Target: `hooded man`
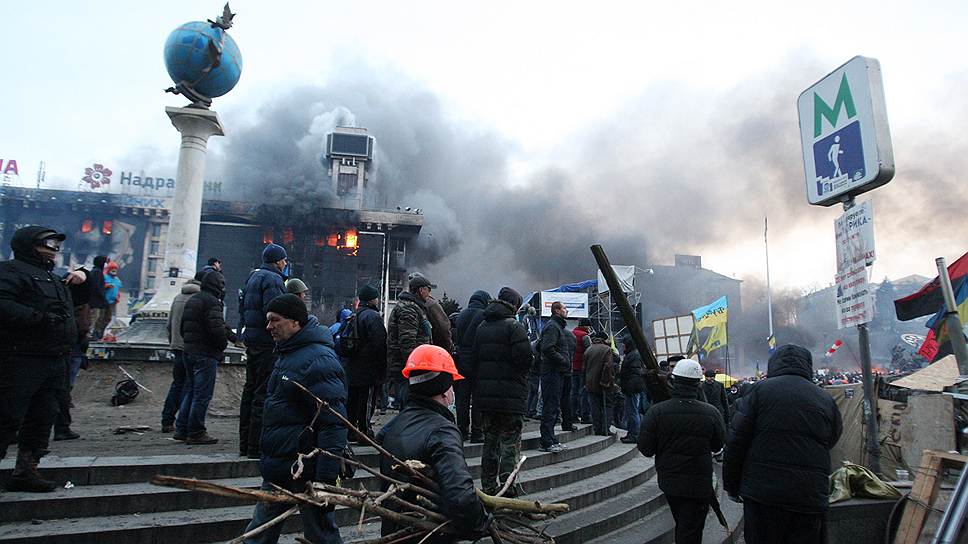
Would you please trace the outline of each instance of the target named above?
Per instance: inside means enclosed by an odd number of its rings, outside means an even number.
[[[584,359],[584,351],[587,346],[585,340],[592,331],[591,322],[588,318],[581,318],[578,325],[571,332],[575,336],[576,346],[572,361],[571,390],[571,403],[574,414],[574,419],[582,423],[590,423],[590,410],[588,394],[585,384]]]
[[[453,339],[457,349],[456,360],[458,371],[466,378],[455,383],[456,404],[457,410],[457,424],[465,441],[469,440],[474,443],[483,442],[483,430],[481,417],[476,405],[472,417],[471,408],[476,376],[476,366],[472,365],[473,348],[478,328],[484,319],[484,309],[491,301],[490,293],[478,289],[470,298],[467,307],[458,314],[453,332]]]
[[[57,485],[40,477],[37,468],[40,458],[47,453],[52,426],[58,411],[58,397],[66,392],[70,353],[80,338],[74,315],[75,304],[86,303],[91,287],[83,284],[86,279],[86,271],[75,271],[63,279],[53,274],[54,258],[66,236],[52,229],[39,226],[29,226],[18,229],[11,238],[14,259],[0,262],[0,400],[0,458],[5,457],[9,445],[17,442],[19,447],[15,469],[5,486],[8,491],[51,492]]]
[[[260,457],[259,440],[261,433],[262,410],[266,393],[266,383],[275,363],[274,342],[266,330],[267,322],[266,316],[269,302],[286,292],[284,272],[288,264],[288,255],[282,246],[270,243],[263,250],[261,267],[253,271],[248,278],[241,296],[240,319],[240,335],[246,347],[246,375],[241,398],[239,427],[240,443],[240,455],[256,459]]]
[[[340,470],[340,461],[320,454],[307,464],[307,468],[298,480],[293,479],[291,469],[299,454],[306,454],[318,448],[336,455],[342,455],[347,442],[347,429],[344,423],[328,410],[318,410],[315,399],[295,384],[301,385],[345,417],[346,386],[344,371],[335,353],[333,340],[328,328],[320,326],[315,316],[310,316],[302,300],[294,294],[284,294],[268,303],[267,330],[276,343],[279,356],[268,381],[261,440],[260,472],[263,478],[262,490],[270,491],[274,484],[293,492],[305,492],[307,480],[336,485]],[[325,544],[342,544],[333,508],[300,504],[299,509],[305,539],[310,542]],[[290,508],[288,504],[258,502],[247,532],[273,520]],[[273,544],[278,542],[283,524],[276,524],[256,535],[243,540],[245,544]]]
[[[767,379],[745,387],[732,417],[723,466],[723,485],[731,499],[744,504],[744,535],[749,544],[780,542],[791,543],[818,543],[823,541],[823,519],[828,507],[830,451],[836,444],[842,432],[842,417],[832,397],[813,383],[812,357],[809,351],[797,345],[784,345],[770,355]]]
[[[401,410],[405,407],[408,396],[408,380],[401,374],[411,353],[420,345],[431,343],[432,328],[425,307],[426,303],[434,286],[428,279],[422,276],[415,276],[409,283],[409,291],[400,294],[388,319],[387,352],[388,375],[394,388],[394,397]]]
[[[368,435],[372,435],[370,424],[372,414],[370,408],[375,404],[376,392],[385,380],[387,371],[387,331],[379,311],[380,306],[379,289],[370,285],[364,285],[356,292],[360,303],[350,320],[349,325],[350,330],[345,331],[340,343],[346,365],[348,392],[347,410],[350,422]]]
[[[533,364],[534,356],[526,329],[515,317],[522,302],[521,295],[509,287],[502,287],[497,300],[489,302],[483,313],[483,321],[477,329],[471,352],[471,365],[478,372],[474,395],[475,409],[479,410],[484,432],[481,468],[481,489],[488,494],[495,494],[514,470],[520,455],[522,429],[528,395],[529,377]],[[514,496],[521,491],[512,487],[509,495]]]
[[[701,544],[706,518],[714,491],[712,477],[713,472],[712,453],[722,449],[725,439],[725,429],[722,417],[716,409],[698,398],[699,383],[702,377],[702,369],[698,362],[687,358],[677,362],[673,372],[672,398],[652,406],[644,416],[638,440],[638,450],[647,457],[656,456],[655,465],[659,487],[665,495],[675,521],[675,543],[680,544]]]
[[[420,345],[412,351],[401,374],[409,383],[411,396],[404,409],[381,429],[375,440],[397,458],[422,462],[429,467],[429,471],[439,488],[441,514],[450,520],[447,527],[461,534],[437,533],[425,540],[430,544],[455,543],[461,536],[474,541],[486,535],[488,518],[478,497],[462,450],[462,439],[453,415],[448,408],[454,401],[453,382],[464,379],[458,372],[450,354],[442,348],[432,345]],[[394,466],[385,456],[381,456],[380,473],[400,481],[416,483],[409,473]],[[384,518],[381,528],[382,537],[392,534],[401,528],[389,520]],[[401,498],[416,503],[415,493],[408,490],[401,493]],[[386,506],[392,509],[399,508],[387,501]]]
[[[228,343],[236,340],[235,334],[229,329],[224,320],[223,304],[225,280],[221,273],[213,270],[205,273],[200,282],[200,292],[191,296],[185,304],[180,329],[184,345],[183,357],[186,375],[182,400],[175,423],[175,440],[183,440],[190,445],[214,444],[219,440],[207,434],[205,424],[206,413],[214,392],[217,366],[223,355]]]
[[[185,304],[191,296],[200,292],[201,280],[205,274],[204,270],[198,272],[182,286],[181,291],[173,300],[168,316],[167,329],[170,349],[173,355],[172,366],[172,382],[164,403],[161,420],[162,433],[169,433],[175,430],[175,418],[180,407],[183,396],[186,373],[184,359],[184,341],[181,334],[181,326]]]

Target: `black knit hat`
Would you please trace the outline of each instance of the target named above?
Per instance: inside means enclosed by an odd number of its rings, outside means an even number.
[[[502,287],[499,292],[498,299],[511,305],[516,310],[520,307],[523,301],[522,296],[515,290],[509,287]]]
[[[380,294],[379,290],[375,287],[369,284],[364,285],[358,290],[357,295],[360,301],[365,302],[373,300],[379,298]]]
[[[704,375],[706,377],[711,377],[715,378],[715,377],[717,373],[715,369],[709,369],[705,370]]]
[[[446,372],[420,371],[415,370],[410,373],[409,380],[409,393],[413,395],[431,398],[442,394],[452,387],[453,383],[453,376]]]
[[[308,312],[303,300],[296,295],[287,293],[279,296],[270,301],[267,307],[267,312],[273,312],[287,319],[292,319],[297,321],[301,326],[305,326],[308,321]]]

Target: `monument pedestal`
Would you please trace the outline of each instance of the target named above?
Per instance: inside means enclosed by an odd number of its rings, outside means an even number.
[[[195,275],[196,269],[207,147],[208,138],[224,135],[223,126],[216,111],[193,107],[167,107],[166,112],[181,136],[175,193],[169,217],[164,266],[166,277],[161,281],[157,293],[135,315],[131,326],[118,334],[117,342],[92,342],[95,356],[116,360],[160,360],[167,351],[168,342],[166,325],[171,304],[185,282]]]

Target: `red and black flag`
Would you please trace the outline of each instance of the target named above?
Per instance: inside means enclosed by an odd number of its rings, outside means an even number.
[[[944,304],[939,278],[935,277],[932,281],[928,283],[915,293],[894,301],[897,320],[906,321],[936,313]],[[948,272],[952,283],[955,284],[959,278],[968,275],[968,252],[948,266]]]

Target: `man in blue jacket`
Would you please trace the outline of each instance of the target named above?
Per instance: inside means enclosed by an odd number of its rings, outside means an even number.
[[[310,317],[303,302],[297,295],[285,294],[272,300],[267,307],[267,330],[275,341],[279,357],[268,380],[261,440],[260,468],[263,479],[262,489],[270,490],[274,484],[294,492],[304,492],[307,480],[335,485],[340,471],[340,461],[320,455],[307,464],[299,480],[292,478],[291,467],[300,453],[308,453],[318,448],[341,456],[347,442],[347,430],[344,424],[328,410],[322,410],[308,433],[307,428],[313,421],[317,411],[316,400],[295,385],[300,384],[345,416],[346,386],[344,372],[335,353],[332,336],[327,327],[319,326],[315,316]],[[300,504],[300,518],[306,540],[318,544],[342,543],[332,507],[324,508]],[[285,512],[291,506],[284,504],[259,502],[246,532],[251,531]],[[246,544],[277,543],[283,524],[277,524],[256,535],[245,540]]]
[[[262,266],[251,273],[244,288],[241,311],[242,339],[246,347],[246,376],[241,400],[239,429],[240,441],[240,455],[259,459],[259,439],[261,432],[263,407],[266,397],[266,383],[275,363],[274,343],[266,328],[268,305],[272,300],[286,292],[283,273],[288,263],[285,248],[275,244],[267,244],[262,253]]]

